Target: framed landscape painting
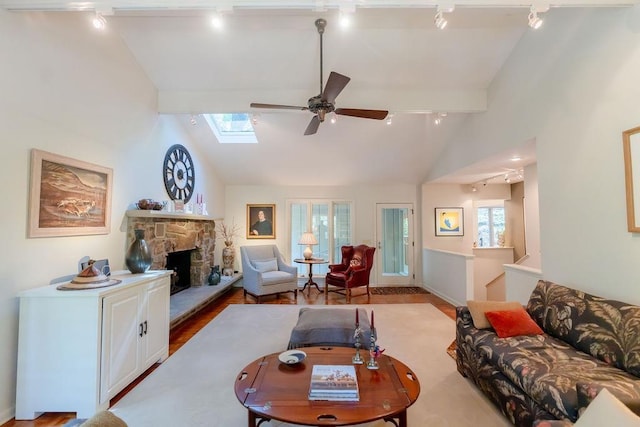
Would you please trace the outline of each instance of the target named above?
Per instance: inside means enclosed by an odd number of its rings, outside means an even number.
[[[275,204],[247,204],[247,239],[275,239]]]
[[[45,237],[108,234],[110,229],[112,178],[112,169],[36,149],[33,149],[31,155],[31,172],[29,218],[29,237]]]
[[[464,225],[463,208],[435,208],[435,236],[464,236]]]

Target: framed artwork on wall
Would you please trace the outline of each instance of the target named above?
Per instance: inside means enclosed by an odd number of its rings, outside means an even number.
[[[276,235],[275,216],[275,204],[247,204],[247,239],[275,239]]]
[[[463,208],[453,207],[455,208],[435,208],[435,236],[464,236],[464,223]]]
[[[627,208],[627,224],[629,232],[640,232],[640,173],[634,170],[633,164],[636,164],[635,169],[640,168],[640,126],[623,132],[623,148],[625,171],[626,202]]]
[[[29,217],[29,237],[48,237],[105,234],[110,233],[111,198],[113,169],[35,149],[31,153],[31,171]]]

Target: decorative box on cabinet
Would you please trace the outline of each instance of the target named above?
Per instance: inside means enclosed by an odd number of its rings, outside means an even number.
[[[170,271],[151,271],[143,274],[123,274],[112,277],[122,280],[121,284],[104,288],[59,291],[53,285],[29,290],[20,294],[18,362],[16,401],[16,419],[34,419],[43,412],[76,412],[78,418],[88,418],[100,410],[107,409],[111,399],[153,364],[168,358],[169,338],[169,317]]]

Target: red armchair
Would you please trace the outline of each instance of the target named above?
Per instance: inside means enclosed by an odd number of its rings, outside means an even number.
[[[328,265],[329,271],[326,276],[325,283],[325,300],[327,303],[328,292],[333,292],[344,293],[346,297],[346,303],[350,303],[352,288],[366,286],[367,295],[369,296],[369,283],[370,273],[373,265],[375,248],[364,245],[356,246],[342,246],[342,262],[339,264],[332,264]],[[339,289],[329,289],[329,286],[339,287]]]

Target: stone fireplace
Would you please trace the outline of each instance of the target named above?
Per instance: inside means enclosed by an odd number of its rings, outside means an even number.
[[[214,265],[215,235],[215,221],[208,216],[158,211],[136,210],[128,210],[126,214],[127,218],[127,248],[134,239],[134,229],[145,229],[145,239],[152,254],[152,262],[151,269],[159,270],[166,269],[174,269],[172,265],[167,268],[168,255],[172,253],[171,259],[189,256],[188,279],[186,280],[184,272],[179,272],[182,282],[181,288],[185,289],[184,283],[189,283],[190,286],[201,286],[206,283],[210,271],[210,267]]]

